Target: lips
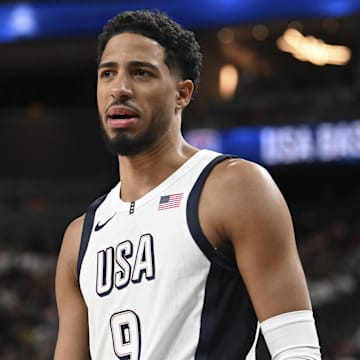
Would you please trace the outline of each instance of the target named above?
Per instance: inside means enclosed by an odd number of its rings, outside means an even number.
[[[136,122],[139,117],[139,114],[135,111],[127,107],[119,106],[114,106],[109,109],[109,110],[107,114],[107,118],[110,125],[112,127],[120,128],[127,127]]]

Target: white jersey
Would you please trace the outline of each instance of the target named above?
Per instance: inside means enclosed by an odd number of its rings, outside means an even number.
[[[257,336],[257,320],[245,287],[234,261],[211,247],[200,227],[198,216],[198,202],[203,185],[211,169],[219,162],[229,157],[207,150],[200,150],[163,182],[140,199],[130,203],[122,201],[119,196],[121,183],[117,184],[110,192],[97,200],[90,207],[85,218],[78,262],[78,274],[81,291],[88,309],[90,354],[93,360],[115,359],[130,360],[225,360],[255,359],[254,348]]]

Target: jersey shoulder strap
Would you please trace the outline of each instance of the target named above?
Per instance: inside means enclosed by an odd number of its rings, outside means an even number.
[[[86,213],[82,230],[80,245],[77,266],[77,277],[79,282],[80,271],[82,263],[84,257],[88,246],[89,240],[93,226],[94,219],[96,210],[105,199],[108,194],[105,194],[95,200],[89,207]]]
[[[200,248],[208,259],[211,260],[214,250],[204,234],[200,225],[198,210],[199,201],[203,186],[210,173],[216,165],[223,161],[228,159],[235,158],[235,156],[222,154],[216,157],[203,169],[195,183],[190,193],[187,204],[187,210],[186,212],[187,220],[190,232]]]

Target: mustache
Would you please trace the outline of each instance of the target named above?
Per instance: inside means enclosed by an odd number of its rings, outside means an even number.
[[[105,109],[105,113],[107,113],[112,107],[117,106],[122,106],[127,108],[133,111],[138,114],[140,113],[140,110],[135,106],[131,104],[126,101],[118,100],[114,100],[113,102],[108,105]]]

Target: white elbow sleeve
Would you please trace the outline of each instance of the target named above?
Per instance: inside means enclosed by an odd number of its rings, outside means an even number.
[[[278,360],[294,359],[299,360],[317,360],[321,359],[319,342],[312,310],[301,310],[282,314],[269,318],[261,323],[261,329],[266,343],[273,359]]]

